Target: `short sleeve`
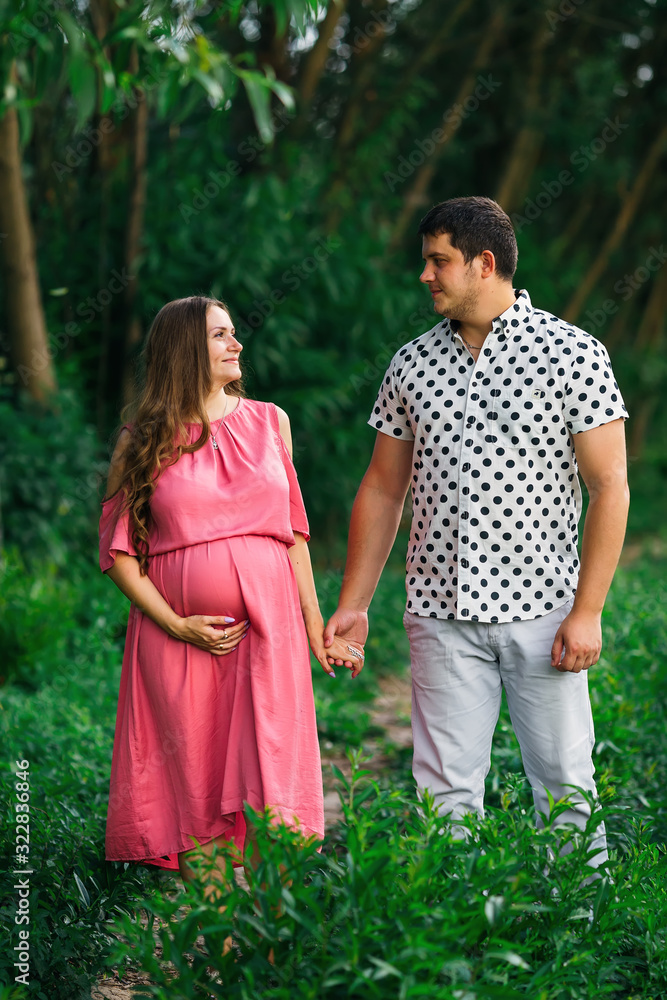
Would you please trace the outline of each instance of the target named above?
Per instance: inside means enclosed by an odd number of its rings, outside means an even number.
[[[309,527],[306,511],[295,468],[287,447],[280,432],[278,436],[280,443],[282,459],[289,485],[289,505],[290,521],[292,532],[298,532],[305,536],[306,541],[310,540]]]
[[[124,495],[123,491],[119,490],[113,496],[102,502],[102,510],[99,525],[99,561],[102,572],[106,572],[114,565],[117,552],[123,552],[133,556],[138,555],[130,539],[129,522],[129,512],[120,513]]]
[[[564,415],[567,426],[572,434],[577,434],[621,418],[628,419],[628,413],[613,372],[607,350],[598,340],[579,330],[580,335],[571,347],[571,365],[564,398]]]
[[[386,373],[381,386],[368,424],[385,434],[404,440],[414,440],[414,434],[409,421],[407,411],[402,403],[398,381],[398,364],[404,360],[397,355],[392,361]]]

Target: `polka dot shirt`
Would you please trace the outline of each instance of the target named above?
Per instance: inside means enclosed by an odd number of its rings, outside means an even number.
[[[628,415],[604,346],[589,334],[533,306],[526,291],[520,291],[514,304],[495,320],[476,362],[462,342],[456,322],[446,319],[399,350],[388,368],[369,423],[386,435],[414,441],[412,486],[413,518],[407,557],[407,609],[416,615],[496,623],[537,618],[565,604],[575,593],[578,575],[577,537],[581,496],[572,436]]]

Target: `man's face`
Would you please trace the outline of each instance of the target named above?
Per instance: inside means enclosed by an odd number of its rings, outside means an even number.
[[[425,265],[419,280],[429,287],[436,312],[451,319],[464,321],[473,318],[479,297],[479,263],[476,258],[468,264],[465,263],[462,252],[452,246],[448,233],[435,236],[423,236],[422,255],[425,261]]]

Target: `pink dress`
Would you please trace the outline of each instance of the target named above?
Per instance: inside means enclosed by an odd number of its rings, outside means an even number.
[[[269,806],[277,818],[311,836],[324,834],[322,781],[308,645],[294,572],[287,552],[297,530],[308,538],[308,523],[294,467],[279,430],[277,409],[273,404],[242,399],[217,433],[218,451],[209,442],[162,472],[153,497],[148,576],[178,615],[225,615],[251,621],[248,633],[234,652],[220,658],[168,635],[132,605],[127,628],[114,743],[106,839],[106,857],[110,860],[135,860],[178,869],[177,854],[222,835],[242,848],[245,834],[244,801],[257,811]],[[121,491],[102,503],[100,527],[100,566],[104,572],[112,566],[117,552],[135,554],[128,532],[128,515],[120,517]],[[201,425],[189,426],[190,440],[196,440]]]

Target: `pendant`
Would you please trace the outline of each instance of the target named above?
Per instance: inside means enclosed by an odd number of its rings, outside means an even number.
[[[217,450],[218,450],[218,445],[216,440],[214,439],[216,438],[212,438],[212,444],[214,449]]]

